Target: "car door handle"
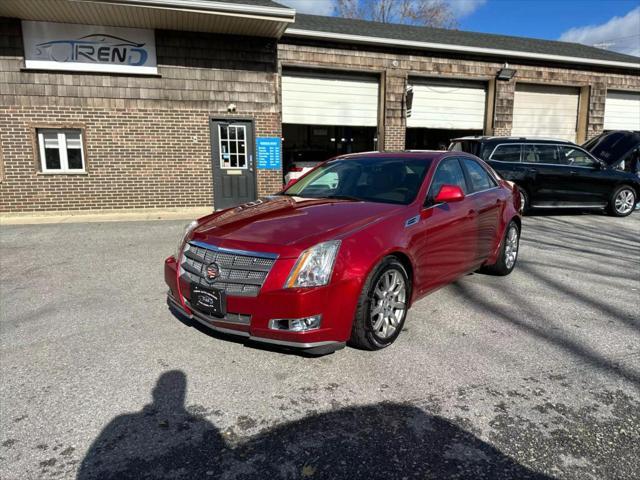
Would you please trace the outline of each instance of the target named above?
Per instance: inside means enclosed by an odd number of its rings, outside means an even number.
[[[573,171],[573,170],[568,173],[571,175],[577,175],[578,173],[577,171]]]
[[[468,211],[467,217],[472,218],[477,216],[478,214],[479,213],[475,210],[472,209]]]
[[[533,168],[530,168],[526,170],[528,171],[526,172],[531,173],[535,173],[533,174],[537,173],[537,169]]]

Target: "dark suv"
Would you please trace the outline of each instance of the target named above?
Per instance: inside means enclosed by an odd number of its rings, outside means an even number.
[[[569,141],[546,139],[507,137],[465,137],[452,140],[449,150],[471,153],[487,161],[500,175],[516,184],[520,190],[523,201],[523,210],[531,208],[605,208],[612,216],[627,216],[633,211],[640,194],[640,177],[635,173],[618,169],[593,155],[581,147]]]

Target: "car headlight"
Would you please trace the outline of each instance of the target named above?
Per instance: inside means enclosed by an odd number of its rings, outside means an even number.
[[[318,244],[304,251],[297,260],[285,284],[285,288],[312,287],[326,285],[330,280],[340,243],[339,239]]]
[[[185,227],[185,230],[180,239],[175,257],[177,259],[178,259],[182,251],[184,244],[188,237],[191,232],[198,226],[198,221],[194,220]]]

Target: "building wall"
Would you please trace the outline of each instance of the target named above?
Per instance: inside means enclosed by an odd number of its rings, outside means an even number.
[[[330,70],[361,71],[379,74],[384,80],[385,95],[384,134],[385,148],[389,150],[403,149],[405,145],[406,124],[403,109],[403,97],[408,78],[415,76],[460,79],[490,80],[495,78],[499,69],[503,67],[504,62],[447,58],[418,53],[408,53],[379,49],[364,50],[369,47],[337,45],[327,46],[285,39],[278,46],[278,56],[281,66],[321,68]],[[514,93],[517,82],[582,87],[589,87],[589,105],[584,110],[586,117],[586,137],[590,138],[602,132],[604,117],[604,106],[607,89],[640,91],[640,74],[627,73],[586,70],[573,67],[562,68],[555,66],[533,66],[509,62],[510,66],[518,71],[512,81],[495,81],[495,108],[492,125],[486,125],[486,131],[498,135],[510,135],[512,126]]]
[[[213,206],[209,117],[229,117],[254,118],[257,136],[281,136],[280,110],[277,93],[276,45],[274,40],[166,31],[155,31],[159,76],[106,75],[23,71],[23,49],[19,20],[0,19],[0,144],[4,166],[0,186],[0,212],[24,211]],[[37,127],[75,127],[84,130],[87,173],[79,175],[44,174],[39,172],[35,133]],[[258,194],[272,193],[282,187],[281,171],[257,171]],[[232,102],[237,110],[231,115],[226,108]]]

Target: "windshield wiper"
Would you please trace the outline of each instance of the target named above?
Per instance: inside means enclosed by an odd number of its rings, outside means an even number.
[[[346,195],[329,195],[323,198],[334,199],[348,200],[355,201],[362,201],[362,199],[354,196]]]

